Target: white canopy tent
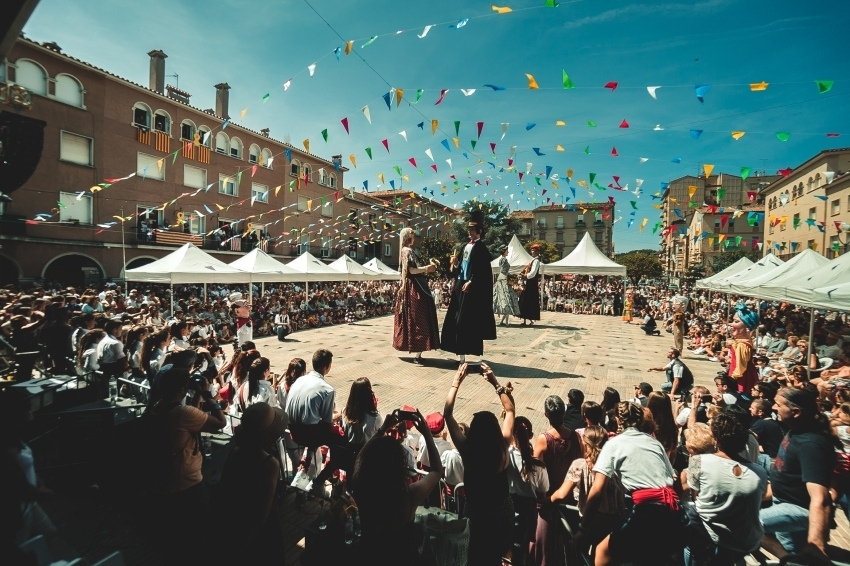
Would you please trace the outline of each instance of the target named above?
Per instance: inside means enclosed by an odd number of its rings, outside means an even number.
[[[729,277],[753,265],[753,263],[748,257],[743,257],[723,270],[709,277],[701,279],[696,283],[695,288],[700,289],[708,288],[710,282]]]
[[[326,264],[308,252],[304,252],[286,265],[290,268],[301,274],[301,280],[308,282],[325,281],[341,281],[343,278],[340,272],[331,268]]]
[[[824,309],[838,311],[850,312],[850,282],[838,283],[823,287],[817,288],[812,291],[811,306]]]
[[[133,282],[145,282],[171,285],[171,308],[172,314],[174,309],[173,284],[205,283],[250,283],[250,275],[211,256],[191,243],[187,243],[166,256],[141,267],[125,270],[125,280]]]
[[[344,255],[327,266],[338,272],[338,276],[348,281],[363,281],[380,279],[380,274],[373,270],[365,267],[357,263],[347,255]]]
[[[603,254],[594,243],[587,232],[572,252],[560,260],[543,266],[543,271],[546,275],[563,274],[604,275],[625,277],[627,273],[626,267],[616,263]]]
[[[229,264],[230,266],[250,274],[251,282],[291,282],[303,280],[303,274],[277,260],[258,248],[255,249]]]
[[[507,258],[510,265],[510,274],[517,274],[531,262],[533,258],[524,248],[515,234],[508,245],[508,254]],[[491,263],[492,270],[494,274],[498,274],[500,257],[496,257]],[[490,250],[492,253],[496,250]]]
[[[745,282],[753,279],[778,267],[785,262],[777,258],[773,254],[769,253],[767,255],[749,267],[723,279],[716,279],[710,282],[705,288],[714,291],[729,293],[729,286],[738,282]]]
[[[757,297],[774,300],[786,300],[782,291],[774,296],[767,292],[764,285],[770,284],[781,289],[786,285],[797,280],[803,276],[807,276],[820,267],[830,262],[825,257],[810,249],[807,249],[795,256],[785,263],[756,276],[730,282],[727,292],[740,295]]]
[[[400,272],[389,267],[377,258],[373,258],[362,265],[366,268],[376,272],[380,275],[375,278],[382,280],[399,280],[401,277]]]
[[[822,300],[822,296],[814,291],[821,288],[833,286],[850,282],[850,254],[844,254],[815,270],[781,287],[776,286],[773,282],[764,285],[769,292],[783,292],[783,300],[800,305],[808,305],[816,301]]]

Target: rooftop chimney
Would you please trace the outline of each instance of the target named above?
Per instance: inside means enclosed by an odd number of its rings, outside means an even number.
[[[228,119],[230,118],[228,110],[229,102],[229,92],[230,86],[226,83],[220,83],[215,85],[216,91],[216,115],[224,119]]]
[[[266,137],[269,137],[270,135],[270,129],[268,128],[265,128],[261,129],[261,134]]]
[[[150,71],[149,88],[161,94],[164,94],[165,84],[165,59],[168,56],[163,52],[159,50],[154,50],[148,53],[150,57]]]

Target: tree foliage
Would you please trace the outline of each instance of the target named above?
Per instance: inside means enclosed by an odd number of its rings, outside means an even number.
[[[711,263],[712,272],[716,274],[730,266],[745,256],[755,263],[761,259],[761,252],[750,248],[739,247],[730,251],[725,251],[714,257]]]
[[[436,272],[431,276],[436,277],[449,277],[449,260],[456,244],[450,240],[432,238],[422,238],[419,253],[420,257],[423,262],[427,262],[432,258],[438,259],[440,264]]]
[[[537,244],[541,246],[539,258],[542,263],[551,263],[559,260],[560,258],[558,250],[556,246],[543,240],[535,240],[527,243],[524,247],[530,253],[531,244]]]
[[[661,263],[657,257],[657,252],[647,253],[644,251],[636,251],[615,255],[615,261],[627,268],[627,275],[633,284],[637,285],[642,278],[653,279],[663,277],[663,268]]]
[[[494,258],[500,245],[509,243],[513,235],[521,230],[522,224],[519,220],[509,217],[510,212],[508,206],[495,200],[486,201],[465,201],[461,207],[462,213],[462,220],[455,221],[452,226],[452,231],[458,243],[467,241],[467,219],[473,210],[480,210],[484,212],[486,229],[483,238],[485,244]]]

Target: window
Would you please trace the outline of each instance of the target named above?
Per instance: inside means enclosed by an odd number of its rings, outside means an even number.
[[[203,147],[211,148],[212,141],[212,137],[210,128],[206,126],[199,126],[197,130],[199,137],[199,142]]]
[[[814,249],[815,245],[815,240],[811,239],[812,240],[808,240],[807,244],[807,248],[810,249]]]
[[[799,213],[795,213],[793,217],[793,225],[795,229],[800,226],[800,215]]]
[[[556,228],[564,228],[564,220],[563,216],[557,216],[556,221]]]
[[[785,231],[787,228],[787,218],[786,216],[785,221],[780,222],[780,231]]]
[[[544,230],[547,226],[547,219],[544,217],[542,217],[538,219],[538,227]]]
[[[207,184],[207,173],[205,169],[196,167],[184,163],[184,186],[199,189],[205,188]]]
[[[563,232],[557,232],[556,235],[556,242],[561,243],[565,242],[564,241],[564,237]]]
[[[370,229],[374,229],[375,227],[376,214],[370,213],[368,215],[368,225]]]
[[[298,161],[294,160],[292,160],[290,164],[290,175],[293,176],[298,177],[300,172],[300,165]]]
[[[84,108],[83,99],[84,90],[82,86],[76,78],[66,74],[58,74],[55,79],[55,98],[60,101],[79,108]]]
[[[181,139],[192,142],[196,141],[194,137],[195,136],[196,128],[193,122],[189,120],[184,120],[181,125]]]
[[[256,200],[256,202],[267,203],[268,201],[268,195],[269,189],[267,185],[252,183],[251,194],[252,200]]]
[[[189,216],[188,229],[189,233],[196,235],[201,235],[205,234],[205,217],[197,214],[193,212]]]
[[[819,188],[821,185],[821,177],[819,173],[818,172],[815,176],[814,181],[814,188]]]
[[[133,125],[144,128],[149,129],[151,124],[151,115],[152,113],[149,107],[143,103],[138,102],[133,106]]]
[[[769,234],[773,234],[774,232],[774,227],[775,227],[773,222],[770,222],[768,228],[768,232]]]
[[[729,232],[733,232],[734,231],[735,221],[734,217],[730,217],[730,218],[727,225],[728,225],[728,230]]]
[[[261,165],[269,169],[272,169],[273,155],[269,149],[264,148],[261,153]]]
[[[721,221],[719,217],[716,217],[714,221],[714,230],[717,231],[720,229]]]
[[[576,222],[576,227],[581,227],[585,226],[585,223],[583,215],[582,216],[578,216]]]
[[[304,164],[302,168],[302,177],[305,181],[310,182],[312,182],[312,171],[310,165],[306,164]]]
[[[828,249],[825,252],[827,259],[833,259],[838,257],[838,253],[841,249],[841,243],[839,239],[838,234],[830,237]]]
[[[166,166],[165,159],[138,152],[137,155],[137,175],[147,179],[164,180]]]
[[[334,203],[332,199],[327,199],[327,200],[321,209],[321,215],[325,217],[334,217]]]
[[[421,210],[422,210],[421,206],[419,203],[415,203],[417,204],[414,204],[414,213],[419,214],[421,214]]]
[[[392,248],[391,244],[385,244],[384,253],[385,257],[389,257],[392,256]]]
[[[167,112],[158,109],[154,115],[154,130],[170,135],[171,133],[171,119]]]
[[[59,221],[64,222],[77,221],[81,224],[92,224],[92,200],[90,195],[83,195],[80,199],[76,193],[64,192],[60,192],[59,197],[60,210],[59,215]]]
[[[328,177],[328,182],[329,180],[328,186],[335,189],[337,185],[336,182],[336,175],[332,172]]]
[[[358,210],[354,208],[350,208],[348,216],[349,227],[356,227],[357,225]],[[374,216],[374,215],[369,214],[370,222],[370,228],[371,226],[371,222]]]
[[[239,138],[233,137],[230,141],[230,156],[238,159],[242,159],[243,147],[241,140]]]
[[[297,209],[300,211],[304,211],[309,212],[309,208],[310,208],[308,204],[311,199],[308,197],[299,195]]]
[[[596,230],[594,235],[594,239],[596,244],[601,244],[603,241],[603,233],[604,232]]]
[[[47,94],[47,73],[41,66],[33,61],[19,59],[15,65],[15,82],[24,87],[32,93],[44,96]]]
[[[237,178],[235,177],[223,175],[219,174],[219,193],[232,196],[238,196],[238,187],[236,183]]]
[[[258,145],[252,144],[249,149],[249,162],[253,164],[259,164],[260,149]]]
[[[836,199],[830,202],[830,212],[831,216],[835,216],[839,214],[840,212],[840,199]]]
[[[428,226],[426,230],[426,236],[427,238],[431,238],[432,236],[432,227],[430,226]]]
[[[585,231],[582,231],[580,230],[576,232],[576,243],[578,243],[583,239],[585,235]]]
[[[60,131],[60,151],[59,160],[89,166],[93,165],[93,140],[89,138],[64,131]]]
[[[322,185],[327,185],[328,183],[327,178],[327,174],[324,168],[320,168],[318,172],[319,176],[318,183]]]
[[[420,226],[416,225],[414,228],[414,233],[417,237],[421,236],[421,230]]]
[[[215,151],[218,153],[228,155],[229,153],[229,139],[227,135],[223,132],[218,132],[216,135],[216,144]]]
[[[817,212],[816,207],[812,207],[809,209],[809,213],[808,218],[814,220],[817,218]]]

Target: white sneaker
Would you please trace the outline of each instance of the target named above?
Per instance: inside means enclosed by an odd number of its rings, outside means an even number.
[[[704,354],[705,352],[705,348],[702,348],[702,347],[695,350],[693,350],[693,353],[698,355],[700,354]]]
[[[712,358],[708,358],[708,361],[715,362],[719,362],[719,359],[715,357],[710,357]]]

